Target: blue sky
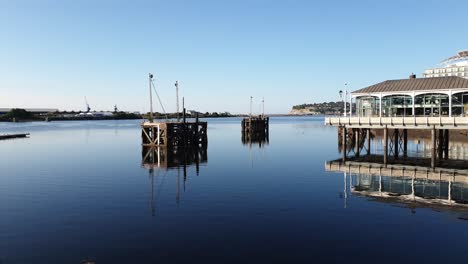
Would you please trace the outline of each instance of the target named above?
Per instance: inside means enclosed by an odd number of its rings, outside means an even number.
[[[406,78],[412,72],[420,75],[424,69],[435,66],[443,59],[463,49],[468,49],[468,35],[466,31],[466,19],[467,1],[311,1],[276,1],[256,0],[216,1],[212,0],[184,1],[0,1],[0,107],[51,107],[67,110],[84,110],[85,95],[94,110],[111,110],[116,103],[123,111],[148,111],[147,72],[155,73],[157,88],[168,111],[175,111],[175,81],[179,79],[181,96],[185,96],[187,108],[203,111],[228,111],[234,113],[249,112],[249,97],[254,96],[254,111],[259,113],[261,97],[265,97],[267,113],[287,113],[294,104],[339,100],[338,92],[347,82],[352,90],[388,79]]]

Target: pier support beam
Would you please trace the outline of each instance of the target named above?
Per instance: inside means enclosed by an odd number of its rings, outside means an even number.
[[[360,156],[360,147],[361,130],[359,129],[354,129],[355,145],[355,156],[358,157]]]
[[[444,130],[442,129],[438,129],[437,133],[438,138],[437,151],[437,157],[440,161],[443,157],[444,149]]]
[[[366,134],[367,142],[367,155],[369,156],[371,152],[371,130],[369,129],[366,130],[367,136]]]
[[[388,130],[387,126],[385,126],[384,131],[384,160],[383,162],[385,167],[387,166],[388,160]]]
[[[399,131],[400,130],[396,129],[394,131],[394,143],[393,141],[394,149],[394,158],[397,159],[398,159],[399,155],[399,145],[400,147],[399,140]]]
[[[347,130],[345,126],[342,126],[342,161],[345,162],[346,162],[347,146]]]
[[[431,130],[431,168],[434,169],[436,164],[436,130],[434,126]]]
[[[445,130],[444,143],[444,158],[446,161],[449,157],[449,130],[447,129]]]
[[[405,158],[407,157],[407,153],[408,141],[408,131],[409,130],[405,129],[403,131],[403,154]]]

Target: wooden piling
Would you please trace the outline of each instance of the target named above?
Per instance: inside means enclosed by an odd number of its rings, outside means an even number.
[[[431,130],[431,168],[434,169],[436,165],[436,130],[434,125],[433,128]]]
[[[372,130],[368,129],[366,131],[367,135],[366,133],[367,143],[367,155],[370,155],[371,153],[371,131]]]
[[[400,130],[396,129],[394,131],[394,139],[393,143],[394,147],[394,158],[397,159],[398,159],[399,155],[399,131]]]
[[[388,160],[388,130],[387,126],[385,126],[384,131],[384,160],[383,162],[385,167],[387,166]]]
[[[355,156],[358,157],[360,156],[360,141],[361,133],[360,129],[354,129],[355,143]]]
[[[342,126],[342,161],[345,162],[346,162],[347,157],[347,130],[345,126]]]
[[[444,135],[445,133],[444,140],[444,158],[446,161],[449,157],[449,131],[450,130],[446,129]]]
[[[445,143],[444,136],[444,130],[442,129],[438,129],[437,134],[438,132],[438,137],[437,152],[437,156],[439,160],[443,159],[444,147],[444,141]]]
[[[405,158],[407,157],[407,153],[408,139],[408,131],[407,129],[403,129],[403,153]]]

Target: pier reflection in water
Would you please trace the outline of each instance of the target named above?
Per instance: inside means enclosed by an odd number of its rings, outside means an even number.
[[[419,207],[433,207],[468,208],[468,170],[461,169],[439,168],[435,170],[429,167],[425,167],[401,164],[394,164],[385,166],[381,163],[374,162],[350,161],[344,163],[341,161],[331,161],[326,163],[326,170],[333,172],[342,172],[344,176],[344,189],[345,207],[347,206],[346,201],[348,192],[354,195],[358,195],[375,198],[377,201],[388,202],[402,203],[410,205],[411,208]]]
[[[468,169],[468,136],[459,131],[445,131],[438,133],[433,145],[430,131],[424,130],[397,129],[389,130],[388,135],[379,130],[367,129],[349,129],[344,137],[342,130],[338,130],[338,151],[343,154],[342,161],[366,161],[371,160],[375,162],[381,162],[384,164],[408,164],[450,168],[455,164],[457,168]],[[345,138],[348,144],[343,144]]]
[[[260,148],[264,147],[269,144],[269,134],[268,132],[262,133],[248,133],[244,132],[243,131],[241,140],[243,145],[250,145],[248,146],[257,145],[257,143],[259,148]]]
[[[176,203],[179,204],[181,192],[181,169],[182,171],[183,177],[182,186],[185,193],[188,172],[186,171],[190,167],[195,167],[197,177],[200,173],[200,165],[206,164],[208,160],[207,147],[194,146],[196,147],[180,147],[176,148],[158,147],[142,147],[142,167],[148,170],[151,183],[151,190],[150,207],[152,215],[154,216],[156,211],[155,204],[155,174],[158,175],[157,172],[165,172],[164,178],[169,170],[177,170]]]

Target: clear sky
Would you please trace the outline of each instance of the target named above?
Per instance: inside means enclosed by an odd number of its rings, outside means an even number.
[[[85,95],[94,110],[112,110],[115,103],[123,111],[148,111],[147,76],[150,71],[155,74],[157,88],[168,111],[175,111],[175,81],[179,79],[181,94],[185,99],[187,108],[202,111],[228,111],[232,113],[245,113],[249,111],[249,97],[254,96],[254,112],[260,112],[260,99],[264,96],[266,113],[286,113],[296,104],[339,100],[338,92],[347,81],[351,89],[356,89],[388,79],[407,78],[412,71],[420,76],[424,69],[435,66],[442,60],[463,49],[468,49],[468,37],[466,23],[468,1],[434,0],[415,1],[405,0],[378,1],[248,0],[212,0],[122,1],[74,0],[40,1],[0,0],[0,107],[51,107],[66,110],[84,110]]]

